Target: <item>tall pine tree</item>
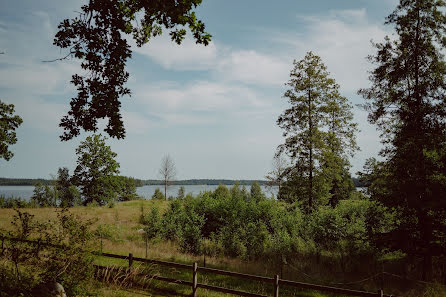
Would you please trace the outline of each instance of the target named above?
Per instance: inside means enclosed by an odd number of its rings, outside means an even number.
[[[285,143],[279,146],[278,153],[286,152],[293,163],[289,171],[288,183],[283,191],[294,191],[298,200],[306,196],[305,207],[310,211],[317,205],[322,203],[321,199],[326,189],[334,193],[331,188],[336,186],[337,175],[348,167],[348,161],[343,152],[347,150],[353,152],[356,148],[355,137],[356,125],[352,123],[351,107],[339,92],[339,86],[334,79],[329,77],[329,73],[319,57],[309,52],[302,61],[294,61],[294,67],[290,74],[290,79],[286,85],[290,87],[284,94],[291,106],[278,118],[277,123],[284,131]],[[280,193],[285,197],[290,197],[289,193]],[[293,199],[287,198],[291,202]]]
[[[370,76],[372,87],[358,91],[368,102],[364,105],[369,112],[369,121],[379,127],[382,132],[382,141],[386,147],[380,153],[385,159],[388,177],[386,181],[386,195],[380,195],[378,199],[387,206],[398,210],[401,220],[398,228],[389,238],[388,244],[395,249],[400,249],[412,256],[423,255],[423,279],[431,278],[433,256],[440,254],[441,246],[444,248],[446,200],[446,162],[446,102],[445,97],[446,79],[446,66],[442,52],[446,44],[445,32],[446,18],[444,12],[445,2],[441,0],[401,0],[393,13],[388,16],[386,23],[395,26],[396,38],[386,37],[383,43],[376,44],[377,54],[368,58],[376,65]]]
[[[354,190],[354,185],[349,172],[350,165],[349,158],[353,156],[355,151],[359,149],[356,143],[357,124],[353,122],[353,116],[352,107],[349,103],[346,97],[340,95],[339,90],[339,86],[335,85],[331,95],[326,99],[324,110],[326,114],[324,121],[327,130],[325,134],[325,147],[321,164],[322,172],[326,181],[329,185],[329,203],[333,208],[338,204],[339,200],[344,199],[349,196],[349,193]]]

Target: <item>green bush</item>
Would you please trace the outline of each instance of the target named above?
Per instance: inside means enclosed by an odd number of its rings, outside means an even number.
[[[57,281],[62,284],[69,296],[73,296],[84,291],[85,284],[92,280],[93,274],[92,256],[90,252],[92,248],[92,235],[90,228],[92,221],[83,222],[65,209],[57,211],[57,220],[43,223],[34,221],[34,215],[18,210],[12,221],[13,229],[1,232],[9,237],[40,242],[38,244],[20,241],[11,241],[5,240],[5,251],[2,255],[3,259],[0,268],[0,291],[7,296],[31,296],[32,288],[40,283]]]
[[[119,237],[120,232],[119,227],[115,225],[103,224],[99,224],[94,232],[94,234],[97,238],[106,239],[115,242],[117,242]]]
[[[185,207],[184,222],[182,226],[180,243],[180,247],[181,251],[194,254],[200,254],[202,250],[201,244],[202,238],[201,230],[204,223],[204,218],[196,213],[193,208]]]
[[[28,201],[24,199],[17,197],[11,197],[7,198],[3,195],[0,195],[0,208],[31,208],[38,207],[38,205],[32,200]]]
[[[144,230],[148,239],[153,239],[159,237],[161,233],[162,228],[161,217],[159,210],[157,207],[153,207],[148,215],[145,216],[143,221],[144,225],[145,225]]]
[[[163,216],[162,221],[162,235],[164,239],[171,240],[178,240],[181,238],[182,226],[184,219],[184,212],[183,207],[179,200],[175,200],[170,204],[169,208]]]
[[[164,195],[160,190],[159,188],[156,188],[154,194],[152,195],[152,199],[155,200],[165,200],[165,196]]]

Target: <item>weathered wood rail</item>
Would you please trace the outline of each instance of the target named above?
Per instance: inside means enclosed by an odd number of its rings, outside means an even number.
[[[277,275],[270,277],[256,275],[246,274],[230,271],[198,266],[196,262],[191,265],[187,264],[135,257],[130,252],[128,256],[97,252],[93,252],[94,255],[111,258],[126,260],[128,261],[128,266],[131,270],[134,262],[148,263],[163,266],[171,267],[188,270],[192,272],[192,281],[183,280],[154,275],[145,275],[153,279],[192,287],[192,296],[196,297],[198,288],[239,296],[258,297],[267,297],[269,296],[249,292],[231,289],[217,286],[200,283],[198,281],[198,273],[200,272],[227,276],[272,284],[273,290],[273,297],[279,297],[279,288],[284,286],[317,291],[347,296],[366,297],[396,297],[396,296],[384,294],[382,290],[375,292],[371,292],[356,290],[306,283],[282,279]],[[4,240],[19,241],[35,244],[42,244],[42,242],[4,237],[0,237],[2,244],[2,251]],[[64,248],[63,246],[53,245],[49,244],[50,246]],[[106,267],[97,265],[97,267]]]
[[[128,260],[130,269],[135,261],[188,270],[192,272],[192,281],[188,281],[151,275],[149,276],[154,279],[193,287],[192,288],[192,296],[196,297],[198,288],[240,296],[257,297],[269,297],[266,295],[225,288],[201,283],[198,282],[198,273],[202,272],[221,275],[257,281],[272,284],[274,297],[279,297],[279,287],[286,286],[301,289],[305,289],[350,296],[365,297],[394,297],[396,296],[384,294],[382,290],[376,292],[371,292],[356,290],[299,282],[282,279],[277,275],[273,277],[268,277],[256,275],[246,274],[236,272],[205,267],[201,267],[196,263],[191,264],[193,265],[134,257],[131,253],[127,256],[96,252],[93,254],[100,256]]]

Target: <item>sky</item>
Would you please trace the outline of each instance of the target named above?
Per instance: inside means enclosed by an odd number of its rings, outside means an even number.
[[[190,36],[179,46],[170,41],[168,34],[157,37],[141,48],[132,43],[133,56],[126,66],[130,76],[128,84],[133,96],[122,98],[122,114],[127,134],[124,140],[108,139],[107,143],[117,155],[121,174],[143,179],[157,179],[161,160],[167,153],[175,161],[178,179],[204,178],[261,179],[271,170],[271,163],[278,145],[284,142],[281,129],[276,124],[277,117],[289,106],[283,95],[294,60],[301,60],[309,50],[320,56],[331,74],[340,86],[341,94],[350,100],[360,131],[356,137],[361,150],[350,160],[353,175],[362,168],[366,159],[377,155],[381,147],[376,127],[367,123],[367,113],[356,105],[364,103],[363,98],[357,95],[357,89],[369,87],[368,72],[374,67],[365,58],[376,51],[370,41],[381,42],[386,35],[393,35],[393,28],[384,25],[385,18],[397,5],[398,0],[319,0],[307,1],[285,0],[274,1],[254,0],[204,0],[195,13],[206,24],[206,31],[213,35],[212,41],[208,46],[196,45]],[[78,60],[67,60],[50,63],[41,62],[64,56],[64,52],[52,44],[59,22],[66,18],[74,17],[83,2],[71,0],[0,0],[0,52],[4,52],[0,57],[0,101],[15,105],[16,113],[22,117],[24,122],[17,130],[18,143],[10,147],[15,155],[10,161],[0,160],[0,177],[21,178],[47,178],[56,173],[59,167],[68,167],[72,173],[76,165],[75,148],[90,134],[84,133],[69,142],[61,142],[59,137],[62,133],[59,122],[69,109],[70,99],[75,96],[75,90],[70,83],[71,76],[80,69]]]

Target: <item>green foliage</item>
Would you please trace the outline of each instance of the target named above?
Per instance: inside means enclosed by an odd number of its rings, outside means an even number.
[[[258,202],[266,199],[265,195],[263,194],[259,184],[256,182],[254,182],[251,186],[250,193],[251,199]]]
[[[115,242],[117,242],[117,238],[119,237],[119,230],[117,226],[115,225],[103,224],[99,224],[94,231],[94,236],[101,239],[106,239]]]
[[[51,281],[60,282],[64,287],[68,295],[77,295],[85,283],[92,279],[93,275],[92,257],[90,253],[92,233],[89,231],[92,221],[83,222],[65,209],[57,212],[57,220],[43,223],[35,221],[31,214],[17,210],[12,222],[13,230],[2,232],[7,236],[24,240],[38,240],[39,244],[17,241],[5,241],[5,247],[0,276],[0,290],[10,296],[18,296],[22,294],[26,296],[34,296],[31,289],[40,283]],[[13,267],[13,272],[8,268]]]
[[[219,200],[229,198],[230,192],[229,194],[229,189],[224,185],[220,184],[213,193],[214,198]]]
[[[14,105],[5,103],[0,100],[0,157],[8,161],[12,158],[14,154],[9,150],[9,146],[14,144],[17,142],[17,138],[15,130],[21,125],[23,121],[21,117],[17,115],[14,115]]]
[[[143,223],[145,226],[144,230],[148,239],[152,239],[156,238],[160,235],[162,228],[161,222],[161,218],[159,210],[156,206],[151,209],[151,213],[144,217],[144,219]]]
[[[272,169],[265,178],[267,179],[267,181],[266,185],[270,187],[277,186],[278,188],[278,193],[277,198],[281,200],[280,194],[284,192],[281,189],[284,181],[288,172],[287,173],[287,168],[289,168],[290,167],[287,161],[282,155],[283,154],[278,154],[276,155],[275,155],[272,161]]]
[[[164,195],[160,190],[159,188],[156,188],[154,193],[151,198],[155,200],[165,200],[165,196]]]
[[[80,193],[76,186],[72,182],[69,172],[68,168],[64,167],[65,168],[59,168],[56,183],[56,189],[57,189],[60,201],[60,206],[65,207],[70,207],[81,204],[81,200]]]
[[[344,176],[349,166],[348,158],[357,148],[355,137],[357,125],[353,123],[352,107],[344,97],[339,94],[339,85],[331,78],[325,66],[319,57],[309,52],[302,61],[294,61],[294,67],[290,74],[290,80],[285,84],[290,87],[284,94],[291,106],[278,118],[277,123],[284,131],[285,143],[279,146],[278,155],[286,151],[292,162],[286,173],[287,179],[292,185],[280,189],[280,196],[289,201],[298,199],[306,201],[302,205],[306,210],[311,212],[316,206],[324,204],[328,196],[333,206],[341,199],[342,191],[337,190],[343,185]],[[291,193],[285,193],[290,189],[296,189]]]
[[[43,207],[55,207],[57,206],[57,202],[59,198],[59,193],[56,187],[54,186],[43,185],[38,182],[35,186],[32,197],[31,198],[32,203],[38,206]]]
[[[266,200],[263,193],[254,187],[252,195],[236,184],[230,190],[221,184],[214,192],[204,192],[196,197],[188,196],[183,200],[172,201],[168,210],[163,214],[161,235],[164,239],[178,241],[181,251],[196,254],[204,252],[211,254],[224,254],[230,256],[234,256],[249,260],[258,258],[273,253],[279,252],[277,243],[281,242],[284,254],[295,250],[295,238],[298,234],[298,227],[302,222],[293,210],[283,210],[277,202]],[[208,242],[204,251],[204,241]]]
[[[4,195],[0,195],[0,208],[30,208],[37,207],[36,202],[31,199],[30,201],[26,201],[28,200],[17,197],[5,197]]]
[[[201,193],[195,197],[189,195],[184,199],[169,202],[169,208],[161,215],[156,207],[149,215],[144,216],[145,229],[150,233],[149,238],[157,238],[177,242],[181,251],[193,254],[203,254],[236,257],[249,261],[259,259],[265,259],[274,266],[291,261],[297,257],[317,257],[328,253],[344,272],[351,271],[357,267],[356,263],[363,257],[376,261],[384,253],[374,246],[381,238],[378,233],[383,230],[392,230],[394,226],[394,217],[391,212],[380,204],[366,199],[361,195],[349,200],[341,200],[334,208],[329,205],[317,207],[311,214],[303,212],[298,206],[267,199],[253,199],[253,197],[264,197],[263,193],[258,193],[256,188],[250,194],[237,184],[229,189],[220,185],[215,191]]]
[[[178,199],[184,199],[185,195],[185,190],[184,186],[181,186],[178,191],[177,198]]]
[[[124,138],[125,132],[120,112],[120,97],[130,95],[130,91],[125,85],[130,74],[125,70],[127,59],[131,57],[132,52],[126,38],[133,38],[138,46],[144,45],[153,37],[161,35],[163,27],[168,30],[172,40],[180,45],[186,34],[184,27],[188,26],[196,42],[206,45],[210,42],[211,35],[205,32],[205,25],[196,18],[194,10],[202,0],[188,0],[184,1],[164,0],[149,1],[133,0],[116,1],[106,0],[98,0],[89,2],[81,7],[79,15],[72,19],[66,19],[59,24],[54,43],[58,47],[70,50],[67,55],[82,60],[83,75],[74,74],[71,81],[78,91],[77,97],[73,98],[71,102],[71,109],[61,121],[60,126],[66,129],[61,140],[68,140],[80,134],[80,130],[91,131],[97,131],[97,119],[108,118],[108,124],[105,130],[111,137]]]
[[[182,224],[184,219],[184,210],[182,205],[179,200],[175,200],[169,205],[169,209],[164,213],[162,220],[162,235],[165,239],[174,241],[175,240],[179,240],[181,237],[182,228]]]
[[[369,162],[366,177],[373,182],[370,190],[372,199],[379,201],[386,206],[397,210],[399,221],[398,229],[388,234],[384,246],[402,250],[413,256],[423,255],[423,278],[427,279],[432,276],[432,259],[446,247],[444,240],[445,235],[446,201],[443,197],[446,190],[446,166],[445,149],[446,129],[445,122],[446,64],[444,57],[446,25],[445,2],[432,0],[421,1],[409,0],[402,1],[388,17],[386,23],[394,26],[397,38],[386,37],[382,43],[376,43],[377,53],[369,59],[377,67],[370,73],[371,87],[358,91],[367,101],[365,107],[369,112],[369,121],[377,126],[382,132],[381,137],[385,148],[380,152],[384,159],[383,163]]]
[[[119,180],[115,177],[119,172],[119,164],[115,159],[117,154],[111,151],[110,147],[105,144],[106,138],[96,134],[86,138],[75,151],[78,156],[77,163],[72,180],[74,184],[80,188],[83,198],[83,203],[87,204],[94,201],[102,205],[112,199],[117,199],[117,193],[121,190]]]
[[[136,200],[140,197],[136,194],[136,180],[131,177],[120,176],[116,177],[119,181],[118,200],[119,201],[123,201]]]
[[[199,215],[196,211],[192,204],[186,204],[184,209],[183,222],[181,233],[180,244],[180,248],[182,252],[186,252],[198,255],[202,250],[202,236],[201,231],[204,224],[204,217]]]
[[[38,182],[39,182],[44,185],[46,184],[48,185],[52,184],[53,180],[41,179],[32,179],[14,178],[0,178],[0,185],[9,185],[28,186],[33,186]]]

